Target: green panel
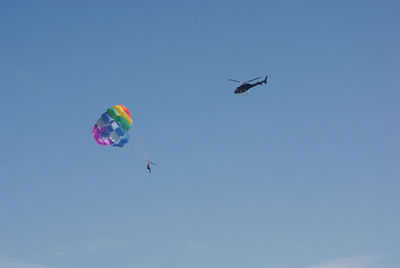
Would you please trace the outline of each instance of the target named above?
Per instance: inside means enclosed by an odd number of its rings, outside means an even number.
[[[116,121],[120,123],[123,128],[127,131],[130,129],[130,125],[128,121],[124,118],[120,116],[117,116],[113,119]]]
[[[109,108],[108,110],[107,108],[107,113],[115,120],[116,117],[119,116],[119,115],[118,111],[114,108]]]

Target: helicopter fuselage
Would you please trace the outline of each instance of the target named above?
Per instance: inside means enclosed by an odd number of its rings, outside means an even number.
[[[245,83],[238,87],[236,89],[234,92],[236,94],[241,94],[247,91],[251,88],[258,85],[260,85],[264,82],[258,82],[253,84],[247,83]]]
[[[251,88],[258,85],[267,84],[267,81],[268,75],[266,75],[265,79],[261,81],[256,82],[252,84],[253,83],[249,83],[249,82],[260,79],[262,77],[258,77],[250,80],[246,82],[242,82],[237,80],[231,79],[227,79],[234,82],[242,83],[241,84],[241,85],[235,89],[234,93],[237,94],[241,94],[246,92]]]

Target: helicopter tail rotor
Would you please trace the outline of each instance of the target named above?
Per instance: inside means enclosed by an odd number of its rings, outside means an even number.
[[[263,81],[264,84],[267,84],[267,80],[268,76],[267,74],[265,78]]]

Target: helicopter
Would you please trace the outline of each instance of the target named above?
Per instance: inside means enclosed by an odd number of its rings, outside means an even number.
[[[230,81],[232,81],[237,82],[242,84],[242,85],[236,88],[234,92],[236,94],[240,94],[244,93],[250,89],[251,88],[258,85],[267,84],[267,80],[268,76],[267,74],[265,78],[263,81],[259,81],[253,84],[249,83],[250,82],[261,78],[262,77],[258,77],[245,82],[235,80],[231,79],[227,79]]]

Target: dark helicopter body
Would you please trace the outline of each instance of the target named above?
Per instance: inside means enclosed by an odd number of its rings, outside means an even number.
[[[233,92],[236,94],[240,94],[244,93],[249,90],[249,89],[258,85],[267,84],[267,82],[268,74],[263,81],[260,81],[253,84],[249,83],[250,82],[260,78],[260,77],[250,80],[246,82],[236,81],[238,80],[228,79],[231,81],[242,83],[242,85],[236,88],[237,89]]]

